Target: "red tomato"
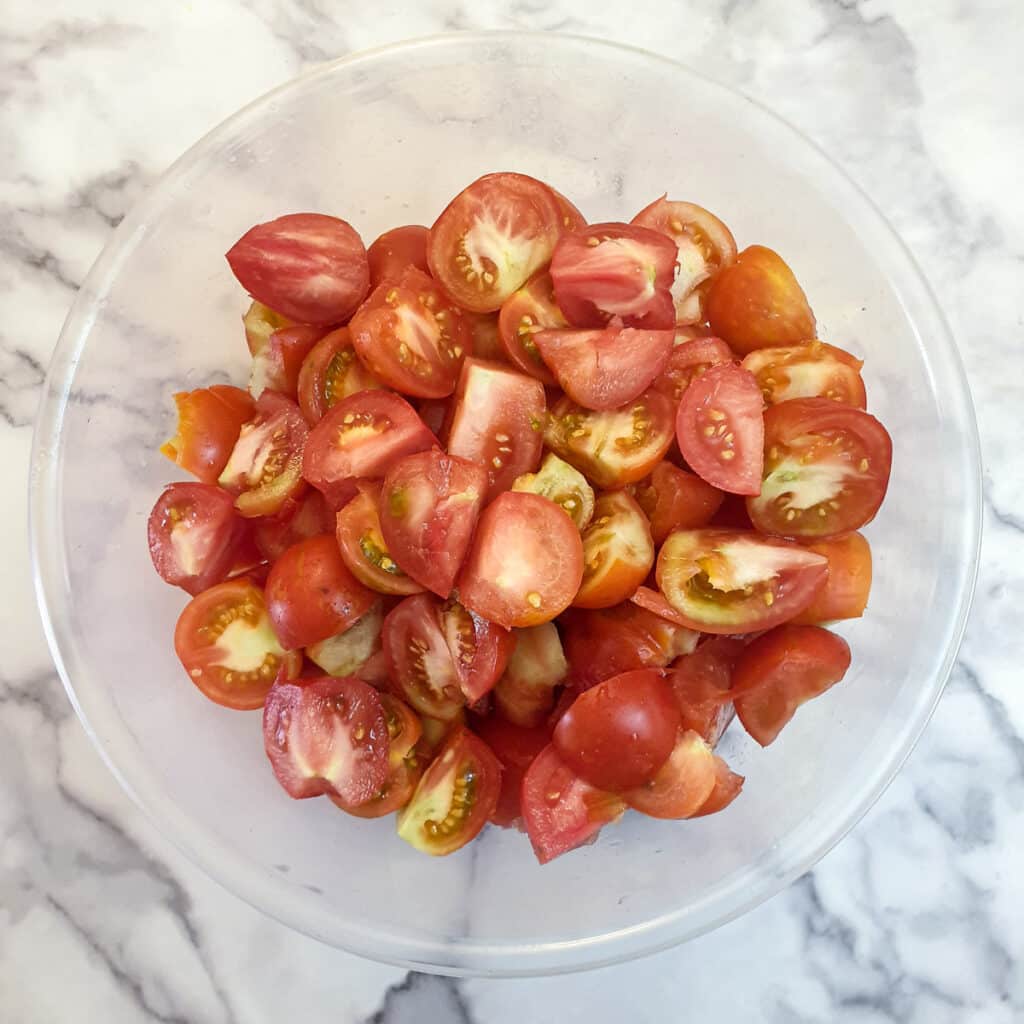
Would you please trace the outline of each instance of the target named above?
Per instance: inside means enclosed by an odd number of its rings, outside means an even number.
[[[623,487],[644,478],[666,454],[673,440],[673,407],[668,399],[653,390],[649,390],[637,399],[616,410],[601,412],[587,411],[567,398],[561,399],[552,409],[544,436],[545,443],[558,455],[583,473],[596,485],[609,490]]]
[[[844,536],[813,542],[806,545],[808,549],[828,558],[829,571],[826,583],[807,607],[790,621],[796,624],[814,624],[861,617],[867,604],[872,578],[872,557],[868,541],[859,533],[852,533]]]
[[[435,436],[443,447],[447,447],[447,433],[452,416],[452,397],[442,399],[424,399],[417,403],[416,408],[420,417],[428,428]]]
[[[716,759],[711,747],[696,731],[685,729],[680,732],[668,759],[648,782],[624,794],[625,801],[633,808],[649,816],[664,819],[685,819],[700,811],[714,790],[716,781]]]
[[[255,356],[266,347],[270,337],[277,330],[288,327],[295,326],[294,321],[285,316],[254,300],[243,317],[243,324],[250,355]]]
[[[746,500],[743,496],[731,494],[725,494],[723,503],[713,517],[710,525],[719,528],[734,530],[749,531],[754,529],[747,510]]]
[[[496,364],[468,358],[464,366],[456,395],[448,441],[448,453],[486,466],[490,479],[488,499],[509,489],[516,477],[536,469],[540,460],[546,403],[543,387],[539,381]]]
[[[261,303],[300,323],[326,326],[346,320],[363,300],[369,288],[369,271],[366,251],[357,232],[344,220],[316,213],[302,213],[283,216],[251,228],[225,255],[233,273],[246,291]]]
[[[451,719],[440,719],[425,715],[421,715],[421,719],[423,731],[421,738],[416,748],[417,756],[421,759],[432,760],[442,746],[453,734],[466,726],[467,716],[464,707],[460,707]]]
[[[805,538],[828,537],[858,529],[874,519],[887,490],[892,460],[892,442],[884,426],[867,412],[823,398],[794,399],[768,409],[765,415],[765,454],[764,477],[758,496],[747,498],[747,510],[756,528],[766,533]]]
[[[544,329],[564,328],[568,324],[556,303],[550,273],[545,269],[536,274],[504,302],[500,311],[498,326],[500,343],[507,358],[517,369],[539,380],[546,386],[555,386],[555,378],[543,360],[534,340],[534,334]]]
[[[581,327],[601,327],[613,317],[621,317],[626,326],[656,330],[671,329],[676,321],[671,291],[675,271],[676,249],[673,243],[658,231],[619,223],[601,223],[561,237],[552,255],[550,271],[558,304],[570,324]]]
[[[555,726],[552,743],[566,765],[586,782],[601,789],[619,792],[642,786],[651,780],[665,763],[673,749],[680,724],[680,714],[670,688],[655,670],[638,670],[611,677],[579,695]]]
[[[175,651],[191,680],[205,696],[223,706],[240,710],[259,709],[279,672],[284,679],[297,677],[302,665],[301,653],[283,651],[268,617],[262,590],[246,578],[217,584],[193,598],[181,613],[174,634]]]
[[[566,231],[578,231],[585,227],[586,219],[578,208],[562,194],[552,187],[548,186],[554,196],[560,211],[562,227]]]
[[[379,666],[382,659],[380,636],[383,619],[383,602],[376,602],[363,616],[342,631],[324,640],[306,647],[304,651],[306,658],[317,666],[326,674],[339,677],[353,675],[376,686],[387,686],[387,668]]]
[[[290,683],[277,682],[268,694],[263,717],[264,747],[278,781],[292,798],[301,799],[329,793],[337,796],[350,806],[357,806],[372,799],[386,782],[390,773],[388,730],[380,697],[372,687],[358,679],[326,676]]]
[[[505,360],[505,353],[499,337],[498,316],[497,312],[485,313],[475,313],[463,311],[463,315],[471,334],[471,350],[476,357],[484,360],[501,362]]]
[[[755,244],[743,250],[732,265],[725,268],[715,277],[706,300],[707,318],[714,333],[726,341],[735,352],[745,354],[764,347],[798,344],[815,336],[815,319],[804,293],[788,265],[773,250]]]
[[[654,565],[655,551],[648,522],[637,502],[624,491],[615,491],[597,498],[593,521],[582,533],[584,569],[582,583],[572,603],[578,608],[607,608],[627,600],[647,577]]]
[[[710,337],[687,338],[677,330],[674,345],[664,369],[651,386],[677,404],[691,383],[713,366],[734,361],[733,353],[722,339]]]
[[[350,330],[346,327],[341,327],[324,336],[313,348],[303,362],[298,379],[298,402],[308,425],[313,426],[340,400],[359,391],[379,388],[382,384],[360,362],[352,345]]]
[[[757,494],[761,486],[764,440],[763,402],[760,390],[752,374],[733,364],[723,364],[711,368],[687,388],[679,405],[676,421],[676,438],[683,457],[698,476],[719,490],[746,495]]]
[[[334,535],[326,534],[301,541],[290,548],[274,563],[267,580],[266,591],[267,609],[276,634],[286,649],[295,649],[320,642],[346,629],[369,610],[377,596],[357,581],[343,562]]]
[[[735,634],[762,631],[789,619],[807,607],[827,578],[827,559],[798,545],[760,536],[753,532],[710,529],[674,532],[660,550],[656,568],[658,587],[691,628],[714,634]]]
[[[616,821],[624,812],[627,806],[619,796],[599,790],[582,780],[563,762],[551,744],[537,756],[523,778],[521,801],[524,825],[539,863],[543,864],[594,839],[604,825]]]
[[[160,448],[161,453],[182,468],[206,483],[216,483],[238,439],[241,428],[253,415],[253,402],[249,395],[240,389],[224,384],[174,394],[178,418],[177,433]]]
[[[637,589],[630,599],[631,603],[675,625],[685,626],[685,621],[679,614],[667,601],[661,593],[643,585]],[[693,642],[696,643],[696,634]]]
[[[411,266],[428,273],[427,252],[429,228],[419,225],[403,225],[384,232],[368,247],[367,254],[371,289],[375,288],[383,282],[400,280],[406,268]]]
[[[422,723],[420,717],[408,704],[389,693],[381,693],[380,697],[389,735],[389,762],[392,769],[398,768],[414,751],[422,735]]]
[[[399,565],[413,580],[442,597],[447,597],[466,555],[488,486],[488,475],[483,466],[433,449],[406,456],[391,466],[384,480],[380,496],[380,527],[385,543]]]
[[[429,270],[461,307],[474,312],[494,311],[534,273],[548,262],[562,228],[563,213],[557,199],[546,185],[525,175],[514,173],[485,174],[452,199],[431,228],[428,252]]]
[[[740,659],[733,676],[732,689],[737,715],[747,732],[762,746],[770,745],[803,703],[823,693],[844,677],[851,660],[850,649],[843,638],[818,627],[787,624],[776,628],[751,643]]]
[[[558,505],[537,495],[518,492],[507,492],[499,495],[482,513],[473,545],[460,574],[458,585],[461,602],[479,615],[506,628],[533,626],[553,619],[569,605],[579,588],[583,573],[583,550],[579,531]]]
[[[805,344],[756,350],[745,357],[742,365],[756,377],[766,403],[771,405],[795,398],[822,397],[863,409],[866,405],[866,394],[860,372],[863,362],[843,350],[815,339]]]
[[[504,672],[493,691],[495,707],[504,719],[523,728],[538,727],[545,721],[554,703],[554,690],[565,679],[568,669],[558,630],[553,623],[545,623],[531,628],[512,630],[514,646]]]
[[[695,731],[714,748],[734,715],[729,691],[735,666],[745,648],[744,643],[734,637],[716,636],[699,645],[693,652],[678,659],[673,665],[667,677],[680,708],[683,728]]]
[[[512,489],[540,495],[558,504],[581,530],[585,529],[593,518],[595,506],[595,493],[584,476],[576,469],[552,453],[547,453],[537,474],[524,474],[514,481]]]
[[[502,767],[501,788],[495,811],[491,818],[492,823],[504,827],[509,827],[519,821],[522,813],[521,804],[522,783],[528,768],[550,742],[550,732],[546,727],[526,728],[511,723],[497,716],[491,715],[486,717],[475,718],[472,724],[474,730],[492,750]]]
[[[279,329],[270,335],[265,346],[253,356],[248,390],[254,399],[258,399],[264,390],[272,390],[295,400],[297,396],[300,371],[305,360],[315,345],[326,334],[325,329],[306,325],[297,325]]]
[[[350,324],[352,342],[361,361],[378,378],[391,387],[411,396],[438,398],[451,394],[455,388],[464,356],[471,351],[472,335],[460,309],[450,302],[430,277],[414,267],[408,267],[399,281],[386,281],[377,287],[354,315]]]
[[[413,757],[392,768],[386,781],[368,801],[355,806],[348,805],[343,799],[332,793],[326,795],[338,808],[353,816],[366,819],[381,818],[401,809],[409,802],[423,773],[423,767],[418,758]]]
[[[724,501],[724,493],[695,475],[684,471],[665,461],[655,466],[649,479],[636,488],[636,500],[648,518],[654,543],[659,546],[672,531],[679,529],[695,529],[708,525]]]
[[[295,501],[287,503],[277,516],[252,520],[252,534],[257,548],[266,560],[273,561],[298,541],[329,532],[334,528],[335,516],[320,493],[316,491],[308,491]]]
[[[514,636],[509,632],[487,621],[454,600],[448,600],[440,611],[442,630],[453,661],[460,688],[468,703],[474,704],[490,692],[505,671],[515,645]]]
[[[450,854],[476,837],[495,812],[501,783],[501,765],[484,741],[466,729],[461,729],[448,739],[436,758],[423,775],[411,799],[398,818],[398,835],[420,851],[437,856]]]
[[[728,806],[739,794],[745,781],[744,777],[731,771],[726,762],[721,757],[715,756],[716,779],[715,785],[710,795],[701,807],[690,817],[698,817],[718,812]]]

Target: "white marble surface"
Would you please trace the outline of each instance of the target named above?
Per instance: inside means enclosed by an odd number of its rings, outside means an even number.
[[[414,6],[323,0],[33,0],[6,0],[0,33],[0,458],[9,485],[0,516],[0,1016],[5,1023],[163,1021],[196,1024],[403,1022],[657,1022],[696,1018],[732,1022],[978,1022],[1006,1024],[1024,1019],[1024,699],[1019,609],[1024,598],[1024,470],[1019,459],[1024,207],[1018,172],[1024,153],[1024,79],[1019,66],[1024,20],[1015,0],[688,0],[671,6],[658,1],[556,0],[553,4],[432,1]],[[46,362],[78,283],[123,213],[181,150],[237,107],[313,63],[354,50],[432,31],[496,27],[560,29],[625,41],[680,58],[761,98],[826,146],[871,193],[922,262],[957,332],[977,403],[986,458],[985,545],[975,608],[959,664],[934,720],[902,773],[857,829],[801,881],[753,913],[686,947],[639,962],[584,975],[521,982],[457,981],[420,976],[358,960],[285,930],[224,892],[178,855],[124,797],[77,723],[47,655],[31,592],[24,490],[33,417]]]

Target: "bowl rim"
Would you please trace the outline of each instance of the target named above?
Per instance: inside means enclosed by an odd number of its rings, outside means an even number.
[[[152,183],[109,237],[71,305],[52,355],[35,421],[29,478],[29,541],[35,594],[50,654],[84,730],[119,783],[155,827],[194,864],[244,902],[293,929],[358,955],[411,969],[454,976],[524,977],[595,968],[651,955],[706,933],[752,910],[805,874],[857,824],[897,775],[933,714],[956,660],[973,600],[980,556],[983,491],[980,441],[968,380],[952,333],[930,284],[909,249],[871,198],[826,151],[793,124],[741,90],[673,59],[633,46],[587,35],[516,30],[438,33],[381,45],[317,65],[251,101],[204,134]],[[589,47],[654,62],[746,101],[801,142],[860,200],[892,243],[940,330],[929,339],[930,346],[939,348],[958,387],[955,397],[964,424],[963,455],[974,471],[962,480],[967,562],[963,587],[949,621],[947,646],[924,701],[900,744],[830,834],[793,852],[766,874],[762,885],[718,912],[687,926],[671,912],[636,925],[566,942],[487,944],[420,940],[350,926],[329,935],[312,923],[295,921],[281,900],[269,905],[264,888],[240,880],[231,866],[245,860],[190,823],[186,813],[157,813],[152,787],[130,780],[107,748],[72,680],[89,676],[64,625],[70,618],[66,592],[65,550],[58,517],[60,481],[52,455],[61,443],[66,400],[78,361],[109,284],[134,248],[132,241],[160,205],[165,189],[203,160],[220,139],[251,114],[272,106],[277,97],[366,62],[434,47],[471,47],[479,43],[516,42],[531,38],[532,45]]]

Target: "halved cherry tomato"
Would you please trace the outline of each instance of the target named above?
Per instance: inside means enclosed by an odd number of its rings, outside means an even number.
[[[564,231],[579,231],[587,224],[586,219],[581,212],[569,199],[552,187],[547,186],[554,196],[561,213],[561,221]]]
[[[579,533],[573,523],[555,503],[537,495],[517,492],[506,492],[499,495],[482,513],[472,547],[459,576],[458,587],[461,602],[479,615],[506,628],[532,626],[551,620],[568,607],[579,588],[583,573],[583,548]]]
[[[623,487],[645,477],[665,455],[672,443],[674,410],[670,401],[658,392],[649,390],[637,399],[614,411],[595,412],[584,409],[567,398],[561,399],[552,409],[544,436],[545,443],[562,458],[581,471],[596,485],[609,490]]]
[[[406,268],[412,266],[425,273],[429,270],[427,259],[427,247],[429,239],[429,229],[421,225],[403,225],[384,232],[367,248],[367,254],[371,289],[375,288],[383,282],[400,280]]]
[[[563,390],[572,400],[588,409],[602,410],[615,409],[639,397],[665,368],[673,345],[674,332],[619,327],[615,322],[601,329],[581,330],[540,330],[531,339]]]
[[[512,630],[514,646],[504,672],[493,691],[496,709],[507,721],[525,728],[539,727],[546,719],[554,703],[554,690],[567,676],[568,667],[558,630],[553,623],[545,623],[531,628]]]
[[[766,403],[771,406],[793,398],[822,397],[863,409],[866,405],[866,394],[860,372],[864,362],[841,349],[816,340],[801,345],[759,349],[747,355],[743,360],[743,367],[753,373],[761,389]]]
[[[372,687],[358,679],[327,676],[289,683],[276,682],[267,697],[263,718],[264,747],[278,781],[292,798],[301,799],[332,792],[350,806],[357,806],[372,799],[385,783],[390,772],[388,728],[380,697]]]
[[[648,521],[638,503],[624,490],[601,495],[596,501],[594,519],[582,533],[584,566],[582,583],[572,603],[578,608],[607,608],[627,600],[647,577],[654,564],[655,550]]]
[[[321,642],[348,628],[372,607],[377,597],[352,575],[342,559],[334,535],[326,534],[301,541],[290,548],[274,563],[267,580],[266,591],[267,610],[277,636],[286,649],[294,649]]]
[[[284,651],[276,636],[267,613],[263,591],[246,578],[217,584],[193,598],[181,613],[174,634],[175,651],[191,680],[206,697],[226,707],[243,710],[259,709],[279,672],[283,678],[296,678],[302,666],[301,653]]]
[[[563,212],[552,191],[540,181],[518,173],[499,173],[484,175],[458,194],[445,209],[431,228],[428,252],[429,270],[461,307],[474,312],[494,311],[534,273],[548,262],[562,229]]]
[[[271,335],[276,331],[283,328],[294,326],[294,321],[257,301],[253,300],[243,317],[243,324],[250,355],[254,356],[264,349]]]
[[[298,402],[308,424],[312,427],[339,401],[359,391],[381,388],[379,380],[360,362],[352,345],[350,330],[342,326],[321,338],[307,356],[301,367],[298,379]]]
[[[892,457],[892,442],[884,426],[867,412],[823,398],[793,399],[769,408],[765,415],[765,454],[764,477],[758,496],[747,498],[747,510],[756,528],[766,533],[805,538],[828,537],[858,529],[874,519],[888,488]]]
[[[675,312],[671,293],[676,261],[676,246],[659,231],[618,223],[600,223],[563,236],[554,248],[550,269],[557,304],[571,325],[582,327],[601,327],[613,317],[621,317],[626,326],[647,328],[652,330],[671,329],[675,323]]]
[[[467,553],[488,486],[487,470],[476,463],[432,449],[406,456],[392,465],[385,478],[380,492],[379,521],[384,541],[398,564],[413,580],[442,597],[447,597]]]
[[[806,608],[827,579],[827,558],[794,544],[764,537],[752,532],[707,529],[671,533],[660,551],[656,568],[658,587],[691,628],[714,634],[735,634],[761,631],[787,620]]]
[[[332,793],[326,794],[332,803],[350,815],[366,819],[374,819],[383,817],[401,809],[409,802],[423,773],[423,765],[417,757],[411,757],[392,768],[385,782],[369,800],[356,806],[349,805],[343,799]]]
[[[763,246],[753,245],[739,253],[736,262],[720,271],[713,280],[704,306],[713,332],[726,341],[734,351],[743,355],[760,348],[796,344],[815,337],[815,319],[804,293],[790,268],[776,252]]]
[[[734,364],[722,364],[709,369],[686,389],[680,402],[676,420],[676,438],[683,457],[698,476],[719,490],[746,495],[757,494],[761,486],[764,440],[763,402],[761,392],[753,375]]]
[[[330,216],[313,213],[298,213],[284,216],[253,227],[240,238],[225,256],[236,278],[253,298],[299,323],[325,326],[345,321],[362,301],[369,288],[369,271],[366,251],[358,234],[347,222]]]
[[[308,428],[296,404],[288,398],[271,391],[265,391],[255,404],[255,417],[243,425],[235,445],[218,479],[220,485],[235,497],[235,506],[243,516],[252,518],[273,515],[281,511],[288,500],[297,497],[306,486],[302,476],[302,463],[308,435]]]
[[[440,610],[442,630],[454,664],[460,687],[468,703],[474,704],[490,692],[505,671],[516,644],[513,634],[497,626],[464,607],[457,601],[449,599]]]
[[[558,504],[570,517],[581,531],[589,524],[594,514],[595,500],[594,492],[584,476],[580,472],[553,453],[548,453],[537,473],[525,474],[515,479],[511,490],[538,494]]]
[[[735,800],[742,789],[745,779],[744,777],[731,771],[727,763],[721,757],[715,756],[716,781],[714,787],[710,795],[704,803],[691,817],[700,817],[721,811]]]
[[[829,570],[827,582],[805,609],[790,621],[795,624],[816,624],[860,617],[866,608],[872,581],[872,556],[868,541],[859,533],[807,543],[806,548],[828,558]]]
[[[381,693],[380,697],[389,734],[389,762],[392,769],[397,768],[414,750],[422,734],[422,723],[418,714],[405,702],[392,694]]]
[[[226,385],[214,386],[174,394],[178,420],[176,434],[160,448],[161,453],[182,468],[206,483],[216,483],[238,439],[242,427],[253,415],[253,401],[247,393],[238,388]]]
[[[707,526],[724,501],[724,493],[694,474],[688,473],[667,462],[663,462],[655,466],[649,479],[637,486],[635,494],[637,501],[649,520],[653,542],[659,546],[675,529],[693,529]]]
[[[254,399],[258,399],[264,390],[271,390],[297,400],[299,378],[302,365],[313,348],[326,333],[324,328],[305,325],[297,325],[282,328],[271,334],[265,346],[253,356],[248,390]]]
[[[496,364],[468,358],[464,365],[456,396],[448,442],[448,453],[486,466],[490,480],[488,499],[507,490],[518,476],[536,469],[540,458],[546,409],[546,402],[543,387],[539,381]]]
[[[354,315],[349,326],[353,345],[363,364],[380,380],[399,391],[416,397],[441,398],[454,392],[464,357],[471,352],[472,337],[461,310],[449,301],[436,283],[426,273],[409,266],[398,281],[386,281],[377,287]]]
[[[327,674],[340,677],[352,675],[371,683],[375,682],[376,675],[370,663],[381,653],[380,635],[383,621],[383,607],[381,602],[377,602],[354,623],[335,635],[305,648],[305,656]]]
[[[719,338],[709,337],[688,338],[677,329],[675,343],[664,369],[651,386],[677,404],[691,383],[713,366],[724,363],[731,363],[734,357],[727,344]]]
[[[533,338],[538,331],[550,328],[563,328],[569,325],[556,304],[550,273],[545,268],[536,274],[504,302],[500,311],[498,325],[500,342],[507,358],[517,369],[539,380],[546,386],[554,386],[556,382],[553,374],[543,360]]]
[[[664,819],[685,819],[700,811],[714,790],[716,781],[716,760],[711,747],[696,731],[684,729],[679,733],[675,744],[667,760],[648,782],[624,794],[625,801],[633,808],[649,816]]]
[[[734,637],[716,636],[701,644],[692,652],[678,659],[672,666],[667,678],[678,703],[682,718],[682,728],[695,731],[714,748],[733,716],[732,700],[729,692],[735,667],[745,648],[744,643]]]
[[[746,730],[762,747],[773,741],[803,703],[822,694],[843,678],[851,662],[850,648],[841,637],[818,627],[785,624],[750,643],[740,659],[733,676],[732,692],[738,717]]]
[[[465,728],[449,738],[420,780],[412,797],[398,819],[398,835],[417,849],[435,856],[447,855],[462,847],[479,833],[495,811],[501,783],[501,765],[484,741]]]
[[[322,494],[317,491],[308,490],[293,502],[288,503],[276,516],[251,520],[253,538],[257,548],[264,558],[273,561],[298,541],[329,532],[334,528],[335,515],[328,506]]]
[[[546,748],[550,741],[550,731],[547,727],[524,728],[494,715],[473,718],[472,728],[487,744],[502,766],[501,788],[496,808],[490,821],[502,827],[510,827],[521,819],[521,795],[523,779],[527,770],[538,755]]]

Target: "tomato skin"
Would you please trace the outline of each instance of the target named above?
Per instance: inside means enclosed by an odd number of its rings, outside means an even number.
[[[264,390],[271,390],[295,400],[298,395],[298,381],[303,363],[316,344],[326,333],[325,329],[306,325],[296,325],[282,328],[272,333],[264,347],[253,356],[248,390],[254,399],[258,399]]]
[[[672,666],[667,678],[680,709],[683,729],[693,730],[714,748],[734,715],[730,691],[735,666],[745,650],[745,643],[733,637],[716,636],[699,645],[693,652],[678,659]]]
[[[204,483],[214,484],[227,462],[242,427],[253,415],[253,400],[241,389],[226,385],[213,386],[174,394],[178,420],[176,434],[160,448],[161,453],[187,472],[191,473]]]
[[[266,560],[274,561],[296,542],[329,532],[334,528],[335,516],[328,506],[323,496],[317,491],[307,491],[297,499],[286,503],[277,516],[251,519],[253,539],[258,550]]]
[[[805,547],[828,558],[829,571],[826,583],[806,608],[790,620],[793,624],[810,625],[861,617],[867,604],[872,580],[872,556],[868,541],[860,533],[856,533],[809,543]]]
[[[316,213],[301,213],[287,215],[252,227],[225,255],[233,273],[246,291],[261,303],[301,324],[325,326],[342,322],[351,315],[367,293],[369,286],[369,270],[366,252],[358,233],[344,220]]]
[[[537,273],[502,304],[498,322],[499,339],[505,356],[518,370],[541,381],[546,386],[553,387],[556,383],[555,377],[544,361],[533,338],[539,330],[565,328],[568,324],[556,303],[550,273],[545,269]]]
[[[582,533],[584,566],[582,583],[572,603],[577,608],[608,608],[627,600],[647,577],[654,564],[655,550],[648,522],[637,502],[625,490],[603,494],[596,502],[593,521]]]
[[[655,466],[649,479],[636,487],[636,499],[649,521],[653,540],[656,545],[661,545],[670,533],[678,529],[695,529],[708,525],[721,506],[725,496],[723,492],[696,475],[681,470],[666,461]]]
[[[525,728],[535,728],[544,723],[554,703],[554,691],[567,675],[568,667],[557,628],[551,622],[530,628],[513,630],[511,634],[514,645],[504,672],[493,690],[495,708],[501,717],[510,723]]]
[[[795,344],[815,337],[815,319],[804,294],[792,271],[777,253],[763,246],[753,245],[740,252],[735,263],[723,269],[714,279],[706,300],[706,313],[713,332],[726,341],[735,352],[744,355],[760,348]]]
[[[473,729],[487,744],[502,766],[501,788],[495,810],[491,817],[491,822],[501,827],[511,827],[522,819],[521,796],[523,779],[532,762],[550,744],[550,730],[545,727],[526,728],[514,724],[494,715],[474,718],[471,724]]]
[[[768,406],[796,398],[823,397],[862,409],[866,408],[866,394],[860,371],[864,362],[841,349],[815,339],[801,345],[759,349],[745,356],[742,366],[755,375]]]
[[[625,801],[633,808],[649,816],[664,819],[685,819],[698,812],[712,794],[716,781],[715,756],[707,742],[696,731],[684,729],[680,732],[668,759],[647,783],[624,794]]]
[[[290,548],[274,563],[267,580],[266,595],[268,614],[282,646],[291,650],[318,643],[346,629],[370,609],[377,597],[352,575],[342,559],[334,535],[326,534],[301,541]]]
[[[822,694],[842,679],[850,665],[851,657],[849,646],[842,638],[819,627],[785,624],[774,629],[750,643],[737,665],[731,689],[738,717],[749,734],[762,746],[771,744],[803,703]]]
[[[454,600],[447,600],[440,612],[442,630],[454,665],[460,688],[468,704],[475,704],[491,691],[506,669],[516,643],[512,633],[492,624]]]
[[[731,771],[727,763],[721,757],[715,756],[715,762],[716,776],[715,785],[710,795],[704,803],[691,817],[699,817],[718,812],[722,810],[735,800],[740,793],[745,781],[744,777]]]
[[[587,222],[580,210],[565,196],[549,185],[549,190],[554,196],[561,215],[561,223],[564,231],[577,231],[583,229]]]
[[[423,767],[418,758],[413,757],[393,767],[387,779],[377,792],[366,802],[356,805],[349,805],[340,797],[330,792],[326,794],[333,804],[346,813],[353,816],[366,819],[377,819],[402,809],[410,800],[423,773]]]
[[[242,319],[248,348],[251,356],[255,356],[265,348],[272,334],[277,330],[295,325],[291,319],[253,299]]]
[[[660,618],[675,625],[685,627],[685,620],[668,602],[660,592],[645,586],[640,586],[630,598],[630,602]]]
[[[383,282],[400,280],[405,269],[412,266],[427,274],[429,270],[427,259],[427,248],[429,237],[429,229],[421,225],[403,225],[384,232],[368,247],[367,254],[371,290]]]
[[[733,362],[734,356],[728,345],[719,338],[711,337],[688,338],[677,329],[676,341],[663,370],[651,386],[677,404],[691,383],[713,366]]]
[[[315,344],[303,362],[299,372],[297,386],[299,406],[308,424],[312,427],[340,400],[359,391],[380,388],[381,384],[359,360],[352,345],[350,331],[346,326],[329,332]]]
[[[620,792],[642,786],[653,778],[672,752],[680,724],[680,714],[670,688],[655,670],[638,670],[611,677],[579,695],[555,726],[551,740],[560,757],[570,769],[586,782],[602,790]]]

